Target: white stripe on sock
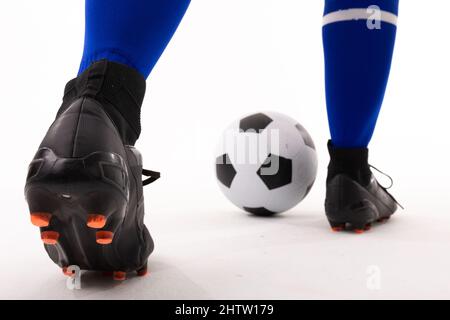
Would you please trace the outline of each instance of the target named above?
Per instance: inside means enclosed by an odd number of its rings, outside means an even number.
[[[372,9],[349,9],[336,11],[328,14],[323,17],[323,26],[333,23],[341,22],[345,21],[370,20],[378,21],[379,20],[383,22],[392,24],[396,26],[398,18],[395,14],[385,11],[378,11],[376,14]]]

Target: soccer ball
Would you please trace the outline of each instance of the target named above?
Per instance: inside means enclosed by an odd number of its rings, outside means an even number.
[[[317,167],[318,161],[314,143],[311,137],[304,127],[288,116],[273,112],[265,112],[251,115],[236,121],[226,129],[216,152],[216,174],[219,186],[226,197],[238,207],[250,213],[260,216],[269,216],[286,211],[296,206],[306,197],[313,186],[317,173]]]

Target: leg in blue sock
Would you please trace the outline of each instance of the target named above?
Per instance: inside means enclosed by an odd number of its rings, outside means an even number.
[[[139,71],[143,76],[147,78],[175,32],[189,5],[190,0],[86,0],[86,24],[84,52],[79,71],[79,75],[94,62],[104,59],[115,62],[125,64]]]
[[[388,80],[396,35],[396,20],[398,12],[399,0],[325,0],[325,11],[323,33],[326,79],[326,94],[329,123],[333,146],[344,148],[362,148],[367,147],[372,137],[383,100]]]

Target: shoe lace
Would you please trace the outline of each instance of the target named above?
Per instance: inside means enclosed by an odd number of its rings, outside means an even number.
[[[400,208],[404,210],[405,209],[396,199],[388,190],[392,188],[394,184],[394,181],[392,177],[379,169],[376,167],[372,165],[369,165],[371,169],[373,169],[389,179],[390,181],[390,186],[388,187],[386,187],[381,184],[377,181],[380,186],[395,202]]]
[[[159,179],[161,175],[160,172],[153,171],[151,170],[143,169],[142,171],[142,175],[148,177],[148,178],[142,181],[144,187],[154,182]]]

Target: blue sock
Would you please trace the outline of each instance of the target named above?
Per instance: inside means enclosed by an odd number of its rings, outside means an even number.
[[[399,0],[325,0],[325,9],[323,33],[325,60],[326,96],[328,116],[333,145],[337,147],[358,148],[367,147],[372,137],[384,97],[389,75],[395,40]],[[376,5],[381,11],[375,7],[367,8]]]
[[[104,59],[125,64],[139,71],[143,76],[147,78],[175,32],[189,5],[190,0],[85,0],[86,20],[85,42],[83,56],[80,67],[79,74],[89,67],[92,63]]]

